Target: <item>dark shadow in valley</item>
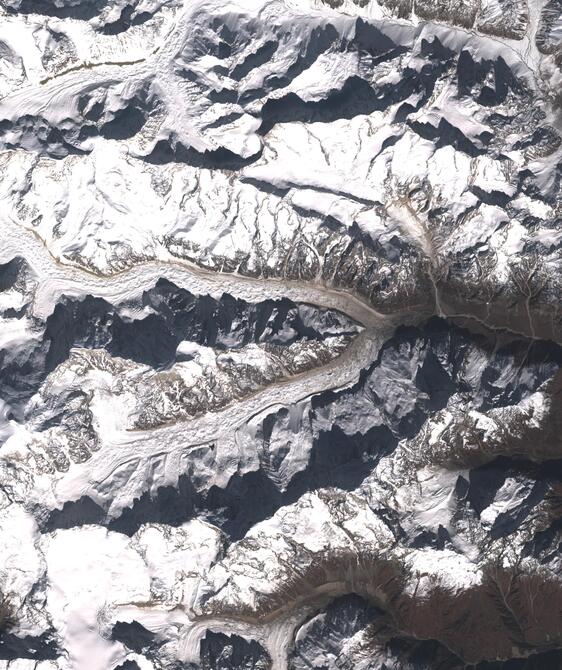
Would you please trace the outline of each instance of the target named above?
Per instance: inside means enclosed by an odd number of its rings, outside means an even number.
[[[357,333],[357,325],[341,313],[292,302],[288,299],[268,300],[255,304],[236,299],[226,293],[217,300],[207,295],[197,296],[162,278],[136,302],[115,307],[103,299],[87,296],[81,299],[62,298],[44,324],[36,322],[35,327],[39,333],[44,329],[42,337],[30,338],[29,347],[14,355],[8,350],[0,350],[0,395],[21,411],[25,403],[38,389],[48,374],[69,357],[71,348],[104,349],[111,354],[159,369],[166,368],[177,360],[186,360],[186,354],[177,355],[177,346],[184,340],[221,350],[234,349],[253,343],[286,346],[302,340],[321,341],[332,335],[351,335]],[[17,281],[20,265],[13,261],[0,269],[0,281],[8,288]],[[124,307],[132,307],[140,313],[139,318],[128,318],[119,312]]]
[[[468,50],[463,49],[459,55],[456,68],[458,90],[459,96],[466,96],[475,100],[478,104],[491,107],[504,104],[509,94],[512,93],[519,97],[525,96],[525,90],[522,84],[516,77],[502,57],[492,60],[483,59],[476,61]]]
[[[138,622],[133,620],[132,622],[125,622],[119,621],[113,625],[111,635],[111,639],[121,643],[134,652],[138,654],[146,654],[159,646],[158,642],[155,642],[156,634],[150,631]]]
[[[105,520],[106,516],[105,510],[88,496],[83,496],[77,500],[64,502],[63,508],[51,510],[46,519],[42,522],[41,527],[42,532],[49,533],[59,529],[67,529],[84,525],[103,524]]]
[[[107,524],[112,529],[132,536],[142,524],[150,521],[178,525],[191,518],[200,517],[220,527],[232,541],[242,538],[253,525],[273,515],[279,508],[297,501],[305,492],[332,486],[353,491],[375,468],[380,459],[393,451],[401,439],[415,437],[428,418],[446,406],[452,395],[458,394],[468,406],[501,407],[516,403],[533,392],[558,369],[559,348],[543,343],[514,342],[504,345],[452,325],[441,319],[433,318],[422,327],[400,327],[384,345],[372,365],[361,372],[359,381],[347,390],[322,392],[313,398],[310,406],[295,425],[289,410],[284,408],[265,417],[256,434],[257,448],[260,458],[260,469],[243,474],[235,474],[224,488],[213,486],[206,490],[203,482],[194,483],[187,474],[180,475],[178,487],[161,487],[152,495],[145,493],[118,517]],[[507,459],[498,459],[496,463],[473,470],[462,495],[478,514],[490,504],[505,480]],[[289,447],[276,451],[270,446],[280,441],[273,438],[275,430],[290,445],[292,433],[309,430],[311,444],[307,465],[284,484],[280,484],[280,470]],[[554,477],[551,461],[521,503],[505,516],[499,515],[492,530],[494,537],[509,535],[528,515],[544,494],[543,483]],[[446,531],[425,537],[421,528],[418,545],[444,547],[449,541]],[[466,361],[475,356],[488,358],[480,377],[466,376]],[[502,385],[493,382],[502,374]],[[50,523],[64,523],[61,516]]]
[[[58,127],[53,126],[41,116],[24,115],[14,120],[0,119],[0,148],[7,150],[14,149],[20,149],[41,155],[46,155],[54,159],[61,159],[71,155],[86,155],[88,152],[80,147],[79,129],[73,121],[64,122]]]
[[[6,10],[8,14],[30,14],[34,13],[42,15],[64,19],[70,19],[87,21],[99,15],[104,8],[108,5],[108,0],[82,0],[67,2],[57,2],[54,0],[21,0],[21,2],[10,2],[10,0],[5,0],[2,4],[6,6]]]
[[[165,140],[159,140],[151,152],[152,153],[142,158],[148,163],[159,165],[174,163],[180,163],[199,168],[232,171],[238,171],[254,163],[261,155],[261,151],[251,156],[244,158],[224,147],[202,152],[177,142],[172,146],[170,142]]]
[[[235,634],[229,635],[222,633],[216,633],[209,630],[200,643],[200,658],[201,670],[268,670],[271,666],[271,660],[265,649],[256,640],[248,640]]]
[[[521,529],[527,521],[531,521],[539,505],[542,509],[542,522],[534,532],[532,539],[523,544],[522,557],[531,556],[545,563],[560,555],[562,523],[562,460],[547,460],[540,463],[528,460],[501,456],[486,464],[470,470],[468,481],[461,476],[462,482],[456,486],[463,491],[458,496],[461,503],[466,502],[478,517],[495,501],[502,487],[510,482],[513,497],[506,509],[496,516],[489,530],[490,536],[492,540],[509,536]]]
[[[132,5],[126,5],[121,11],[119,18],[112,22],[107,23],[102,27],[101,32],[105,35],[116,35],[125,32],[130,28],[134,26],[142,25],[152,18],[153,14],[151,12],[145,11],[135,14],[135,7]]]
[[[29,636],[19,637],[14,634],[6,632],[0,632],[0,660],[14,661],[20,659],[28,659],[38,661],[47,661],[57,659],[60,655],[55,639],[50,633],[45,633],[39,636]]]
[[[411,108],[411,112],[423,105],[430,97],[437,81],[446,71],[454,52],[447,51],[447,60],[438,60],[444,48],[438,40],[434,39],[431,43],[423,39],[422,54],[430,60],[418,70],[406,67],[403,71],[400,80],[391,84],[373,85],[357,75],[348,78],[341,89],[333,90],[322,101],[306,102],[293,92],[278,98],[267,100],[261,111],[262,124],[259,132],[265,136],[277,123],[300,122],[304,123],[331,122],[341,119],[350,119],[356,116],[385,110],[392,106],[407,100],[416,94],[420,97],[416,107]],[[386,54],[390,59],[399,55],[400,48]]]
[[[169,663],[165,666],[171,670],[268,670],[271,666],[271,660],[267,652],[257,641],[239,636],[235,634],[229,635],[208,630],[199,645],[199,663]],[[159,649],[164,641],[158,639],[157,634],[152,632],[136,621],[124,622],[119,621],[113,626],[111,639],[120,642],[131,652],[141,655],[150,660],[158,660]],[[118,668],[122,670],[130,670],[127,664],[131,661],[127,661]]]
[[[100,16],[109,3],[109,0],[73,0],[69,1],[61,0],[23,0],[19,2],[12,0],[5,0],[0,4],[5,5],[6,11],[9,15],[24,14],[37,14],[49,17],[82,21],[89,21]],[[141,25],[151,18],[153,14],[147,11],[135,13],[136,7],[139,3],[138,0],[134,0],[129,4],[125,5],[121,10],[119,17],[113,21],[105,23],[99,31],[106,35],[117,35],[126,31],[132,26]]]

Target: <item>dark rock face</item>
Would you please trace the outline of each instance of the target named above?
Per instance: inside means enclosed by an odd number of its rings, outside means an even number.
[[[259,643],[254,640],[248,640],[236,635],[228,636],[224,634],[208,631],[206,635],[201,641],[200,647],[201,653],[201,670],[268,670],[271,666],[271,660],[267,653]]]

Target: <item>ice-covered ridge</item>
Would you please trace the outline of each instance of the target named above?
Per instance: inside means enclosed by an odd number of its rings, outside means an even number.
[[[8,216],[38,234],[57,259],[100,273],[114,273],[147,261],[181,259],[210,270],[256,277],[275,277],[352,290],[380,311],[414,310],[426,313],[467,314],[489,324],[540,337],[558,337],[559,320],[546,314],[559,288],[560,248],[556,231],[560,175],[556,164],[562,150],[554,111],[533,62],[498,41],[430,24],[411,25],[389,20],[368,21],[338,14],[291,9],[287,14],[274,3],[265,3],[258,19],[250,8],[217,7],[209,3],[183,11],[166,45],[145,63],[66,73],[39,87],[30,86],[3,99],[7,145],[21,148],[3,153],[10,175],[2,194]],[[454,186],[445,178],[455,172]],[[49,155],[37,162],[36,153]]]
[[[18,259],[2,267],[2,296],[19,295],[23,308],[16,312],[12,306],[3,313],[0,332],[4,333],[2,353],[3,366],[0,376],[4,403],[2,433],[8,440],[2,455],[27,453],[28,465],[40,472],[67,471],[71,464],[83,463],[104,446],[107,435],[152,429],[221,410],[227,405],[259,393],[271,385],[296,378],[334,361],[361,331],[360,326],[342,314],[284,300],[250,304],[225,294],[218,299],[194,295],[162,279],[139,296],[117,306],[90,296],[82,300],[63,298],[44,322],[25,313],[35,284],[29,286],[27,266]]]

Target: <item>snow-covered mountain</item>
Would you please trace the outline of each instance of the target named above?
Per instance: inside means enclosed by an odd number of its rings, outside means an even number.
[[[562,3],[554,0],[0,0],[0,667],[15,670],[435,670],[525,670],[562,667],[562,138]]]

